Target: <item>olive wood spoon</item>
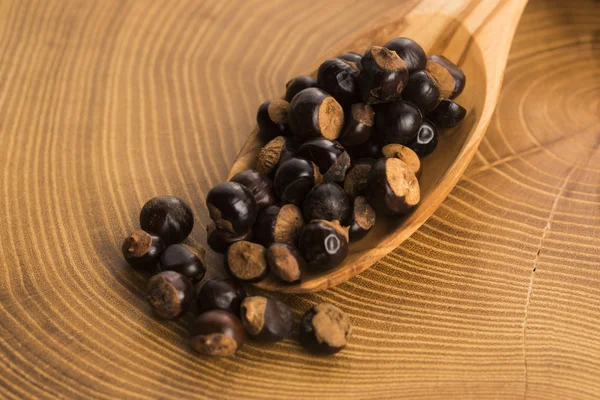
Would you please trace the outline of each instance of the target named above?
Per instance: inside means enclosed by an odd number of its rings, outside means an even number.
[[[467,84],[462,94],[455,100],[467,110],[467,115],[460,125],[441,134],[437,150],[423,161],[423,174],[420,180],[421,192],[421,202],[412,213],[401,218],[379,218],[371,231],[365,238],[350,245],[348,256],[340,266],[332,270],[307,274],[301,283],[289,285],[270,277],[256,286],[273,291],[292,293],[313,292],[332,287],[345,281],[365,270],[397,247],[422,225],[433,213],[457,183],[476,151],[484,135],[496,105],[512,40],[519,20],[527,0],[408,0],[373,23],[340,43],[318,58],[312,71],[325,59],[349,51],[363,52],[372,45],[381,45],[396,37],[408,37],[419,43],[429,55],[441,54],[461,67],[467,76]],[[265,144],[257,137],[259,129],[255,128],[235,160],[228,177],[254,167],[259,150]]]

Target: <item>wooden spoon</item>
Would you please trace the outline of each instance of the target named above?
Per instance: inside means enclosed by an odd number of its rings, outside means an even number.
[[[302,283],[293,285],[285,284],[272,277],[256,285],[267,290],[292,293],[313,292],[329,288],[347,280],[368,268],[398,246],[425,222],[442,202],[456,184],[475,153],[489,123],[496,105],[510,47],[517,24],[527,0],[409,0],[369,26],[343,41],[317,59],[313,72],[324,59],[349,51],[363,52],[372,45],[381,45],[396,37],[408,37],[418,42],[428,54],[441,54],[462,67],[467,77],[467,84],[463,93],[455,100],[467,109],[467,116],[459,126],[442,134],[436,152],[424,159],[423,172],[421,179],[421,202],[414,212],[400,219],[380,218],[370,233],[360,241],[351,244],[349,254],[343,264],[334,270],[306,275]],[[230,170],[229,178],[241,171],[255,167],[258,150],[265,144],[257,136],[258,131],[255,127]]]

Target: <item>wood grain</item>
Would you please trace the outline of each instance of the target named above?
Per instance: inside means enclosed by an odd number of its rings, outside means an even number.
[[[236,358],[215,360],[196,356],[189,348],[186,329],[193,315],[168,324],[155,318],[143,299],[146,278],[125,267],[119,249],[123,236],[136,225],[140,205],[155,194],[173,193],[191,202],[199,221],[188,243],[199,246],[205,243],[203,225],[208,218],[203,202],[206,191],[222,179],[253,125],[254,110],[263,100],[279,95],[284,81],[311,67],[314,58],[396,5],[397,1],[233,1],[8,0],[0,2],[0,373],[0,398],[347,398],[351,399],[464,398],[595,399],[600,391],[600,341],[598,334],[600,311],[600,32],[600,8],[597,1],[531,0],[521,20],[511,52],[497,109],[486,135],[464,177],[428,222],[384,260],[346,283],[315,295],[281,295],[299,315],[317,302],[331,301],[350,313],[356,332],[349,348],[332,358],[310,357],[292,339],[273,346],[250,344]],[[209,276],[222,273],[216,266]]]
[[[435,211],[454,187],[473,157],[486,131],[494,111],[499,94],[510,46],[521,14],[526,4],[525,0],[463,0],[425,0],[413,3],[407,2],[341,42],[316,59],[324,60],[350,50],[363,54],[371,45],[383,45],[393,37],[410,37],[419,43],[428,54],[441,54],[461,67],[468,78],[468,86],[457,100],[466,110],[466,116],[459,126],[444,131],[438,144],[441,150],[423,160],[423,175],[419,178],[420,202],[417,208],[408,215],[398,218],[380,215],[375,225],[366,237],[350,245],[347,258],[335,269],[324,271],[310,271],[303,275],[302,283],[287,284],[272,276],[256,285],[265,290],[289,293],[301,293],[314,292],[332,287],[353,277],[371,266],[396,248],[422,225]],[[264,143],[256,126],[237,156],[228,175],[228,180],[239,172],[255,168],[258,155]]]

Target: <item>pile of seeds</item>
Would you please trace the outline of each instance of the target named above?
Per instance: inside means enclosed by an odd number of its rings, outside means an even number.
[[[225,264],[232,276],[240,281],[259,282],[271,274],[285,283],[299,283],[306,272],[328,271],[339,266],[348,254],[349,243],[364,238],[374,225],[377,215],[402,216],[412,211],[420,201],[419,179],[422,173],[421,159],[434,151],[438,143],[438,130],[456,126],[466,116],[466,110],[452,100],[464,90],[466,79],[462,70],[443,56],[433,55],[428,58],[422,48],[410,38],[396,38],[382,47],[370,47],[363,56],[356,53],[346,53],[321,63],[316,78],[301,75],[287,83],[285,98],[267,101],[260,106],[257,113],[259,136],[266,144],[260,151],[254,169],[240,172],[229,181],[212,188],[205,199],[212,221],[208,228],[208,244],[214,251],[225,254]]]
[[[421,159],[434,151],[438,142],[438,130],[456,126],[465,116],[466,110],[452,100],[462,92],[466,81],[464,71],[442,56],[427,56],[418,43],[406,38],[397,38],[382,47],[372,47],[363,54],[347,53],[325,61],[319,68],[316,78],[301,75],[287,83],[285,98],[268,101],[259,107],[257,115],[260,137],[266,144],[259,153],[255,168],[237,174],[230,181],[213,187],[207,195],[206,203],[212,222],[207,225],[207,242],[211,249],[224,255],[225,266],[232,278],[213,279],[200,286],[206,270],[203,250],[197,251],[181,243],[192,231],[194,220],[191,208],[181,199],[169,196],[156,197],[145,203],[140,215],[141,230],[136,230],[124,241],[122,251],[129,264],[138,269],[154,272],[158,268],[162,271],[149,279],[147,299],[159,317],[173,319],[187,312],[195,302],[198,315],[190,327],[192,348],[204,355],[227,356],[235,354],[249,337],[258,341],[275,342],[285,339],[297,330],[299,340],[308,349],[319,354],[333,354],[345,347],[351,333],[350,319],[339,308],[327,303],[317,305],[306,312],[296,328],[293,311],[278,299],[261,296],[247,296],[242,282],[258,282],[271,275],[288,284],[301,282],[304,273],[332,270],[343,262],[348,252],[349,243],[364,238],[374,225],[377,215],[402,216],[412,211],[420,201],[419,179],[422,172]]]
[[[143,206],[140,215],[140,230],[136,230],[123,241],[122,252],[127,262],[136,269],[155,273],[148,282],[147,299],[158,317],[174,320],[192,309],[195,302],[198,316],[190,326],[191,347],[200,353],[215,356],[231,356],[241,349],[247,338],[263,342],[278,342],[288,337],[296,330],[303,345],[314,353],[333,354],[344,348],[352,332],[348,317],[337,307],[326,303],[315,306],[306,312],[297,328],[291,308],[277,299],[261,296],[248,296],[245,289],[239,280],[228,278],[212,279],[200,285],[206,271],[203,249],[197,250],[180,243],[193,231],[194,219],[191,208],[180,198],[169,196],[161,196],[152,199]],[[236,251],[240,259],[261,256],[250,249],[256,244],[247,242],[248,246],[241,242]],[[276,260],[282,255],[275,249],[270,257]]]

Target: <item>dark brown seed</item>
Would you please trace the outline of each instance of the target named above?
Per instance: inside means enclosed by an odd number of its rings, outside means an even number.
[[[347,222],[351,212],[351,205],[347,195],[344,191],[338,184],[331,182],[325,182],[315,186],[308,194],[303,205],[303,210],[304,220],[309,221],[317,219],[330,221],[337,220],[343,223]]]
[[[281,280],[288,283],[295,283],[301,280],[303,271],[306,263],[298,251],[293,247],[288,244],[282,243],[274,243],[268,248],[266,253],[268,266],[271,272]]]
[[[270,100],[262,104],[257,111],[257,124],[264,139],[271,139],[278,136],[287,136],[291,133],[288,126],[288,120],[289,104],[286,100],[279,99]]]
[[[211,218],[215,223],[218,228],[226,231],[236,236],[244,235],[250,230],[255,221],[257,214],[257,205],[253,195],[246,187],[236,182],[226,182],[213,187],[208,193],[206,200],[206,204]]]
[[[442,96],[439,82],[437,80],[433,75],[426,71],[420,71],[411,75],[407,85],[402,95],[403,99],[411,102],[417,106],[424,113],[432,111],[439,104],[442,99]]]
[[[181,242],[188,237],[192,230],[194,225],[194,220],[193,213],[189,205],[183,200],[174,196],[158,196],[145,203],[140,214],[140,226],[144,231],[153,233],[161,237],[165,244],[168,245]]]
[[[350,199],[353,199],[359,195],[363,194],[366,188],[368,175],[371,168],[375,161],[374,159],[367,158],[365,159],[360,159],[356,161],[347,174],[343,184],[344,190]]]
[[[408,146],[421,158],[425,157],[432,153],[436,148],[438,143],[439,135],[437,129],[435,125],[429,121],[425,120],[422,124],[420,128],[417,136]],[[419,176],[416,177],[420,178]]]
[[[330,270],[341,264],[345,258],[348,252],[348,228],[342,227],[339,221],[334,221],[314,220],[304,226],[299,236],[298,245],[299,251],[307,262],[310,269],[314,271]]]
[[[153,308],[157,315],[166,319],[173,319],[183,314],[188,310],[194,299],[194,286],[188,278],[174,271],[164,271],[152,277],[148,283],[147,300]]]
[[[282,164],[278,169],[274,180],[274,184],[276,192],[283,203],[288,203],[300,206],[308,193],[314,185],[320,183],[323,178],[317,166],[312,162],[306,159],[294,157]]]
[[[157,269],[160,259],[160,257],[165,248],[164,243],[160,237],[156,235],[148,233],[142,230],[134,230],[124,241],[122,245],[122,253],[126,261],[133,267],[140,270],[153,271]]]
[[[242,348],[246,340],[246,336],[244,328],[239,319],[234,315],[226,311],[220,310],[214,310],[203,313],[195,319],[190,328],[191,340],[191,344],[192,348],[201,354],[213,356],[227,357],[233,355]]]
[[[257,282],[265,279],[268,273],[268,269],[266,260],[265,249],[262,245],[245,241],[240,241],[231,245],[227,250],[225,256],[225,266],[233,278],[247,282]]]
[[[377,211],[388,214],[395,215],[402,215],[407,213],[417,206],[420,200],[420,190],[418,180],[409,166],[398,158],[379,159],[373,166],[369,174],[367,189],[367,198]]]
[[[360,94],[358,86],[357,78],[359,71],[356,64],[337,58],[331,58],[322,63],[318,70],[317,79],[319,87],[336,99],[342,107],[347,107],[360,101]]]
[[[301,210],[296,206],[292,204],[285,204],[280,206],[271,206],[261,212],[254,227],[254,240],[258,243],[266,247],[275,242],[279,242],[294,245],[299,231],[304,224]]]
[[[427,115],[427,118],[439,128],[450,128],[459,124],[466,116],[466,111],[463,107],[451,100],[445,99],[440,102],[440,103],[432,112]]]
[[[199,314],[212,310],[224,310],[239,316],[239,312],[241,303],[246,296],[246,291],[240,282],[231,278],[218,278],[207,281],[201,288],[197,296],[197,309]]]
[[[266,342],[278,342],[290,336],[293,330],[294,324],[294,314],[290,307],[277,299],[260,296],[252,296],[245,299],[242,303],[240,311],[241,315],[241,320],[247,333],[254,339]]]
[[[302,91],[295,96],[290,104],[289,124],[295,137],[303,141],[312,138],[323,137],[327,139],[334,140],[339,137],[344,123],[344,115],[342,107],[332,96],[320,89],[316,88],[310,88]]]
[[[403,100],[395,102],[381,105],[378,109],[376,115],[376,123],[377,131],[382,137],[385,144],[395,143],[398,144],[409,144],[417,135],[422,122],[422,115],[419,109],[413,104]]]
[[[426,53],[420,45],[411,39],[402,37],[391,40],[383,47],[385,47],[396,52],[399,57],[406,63],[408,69],[411,74],[426,68],[427,60]]]
[[[415,175],[419,179],[422,173],[422,164],[419,157],[413,150],[406,146],[397,144],[390,144],[383,147],[382,150],[383,156],[386,158],[396,158],[402,161],[408,165],[410,169]]]
[[[350,242],[356,241],[362,239],[371,229],[375,225],[376,215],[375,211],[365,197],[359,196],[354,200],[352,218],[350,223],[349,236]]]
[[[286,90],[285,101],[291,102],[294,96],[303,90],[309,88],[318,86],[317,80],[310,76],[299,76],[294,78],[287,82],[286,86]]]
[[[409,72],[406,64],[395,52],[383,47],[374,46],[367,50],[361,61],[362,68],[359,74],[358,81],[363,102],[370,104],[390,102],[399,99],[404,88],[408,82]]]
[[[309,140],[303,143],[298,150],[297,157],[304,158],[316,164],[319,168],[324,180],[340,182],[344,180],[347,170],[351,164],[351,160],[350,156],[342,145],[335,141],[320,138]]]
[[[240,183],[248,189],[249,189],[255,199],[259,212],[265,208],[277,202],[272,180],[266,175],[255,170],[245,170],[234,175],[229,181]]]
[[[374,122],[375,114],[371,106],[363,103],[358,103],[352,105],[346,114],[345,123],[339,142],[345,147],[358,146],[368,141],[373,133],[374,129]]]
[[[453,99],[461,94],[466,84],[466,77],[462,69],[442,55],[433,55],[428,58],[427,66],[426,67],[429,72],[436,77],[440,84],[442,97],[444,98]]]
[[[205,261],[205,250],[201,248],[197,249],[192,248],[183,244],[173,244],[165,249],[161,257],[160,267],[162,271],[175,271],[187,277],[193,284],[200,282],[203,278],[206,272]]]
[[[325,354],[334,354],[342,350],[347,344],[351,336],[352,330],[350,321],[346,314],[337,307],[328,303],[322,303],[312,308],[305,313],[301,320],[299,340],[309,350],[316,353]]]

